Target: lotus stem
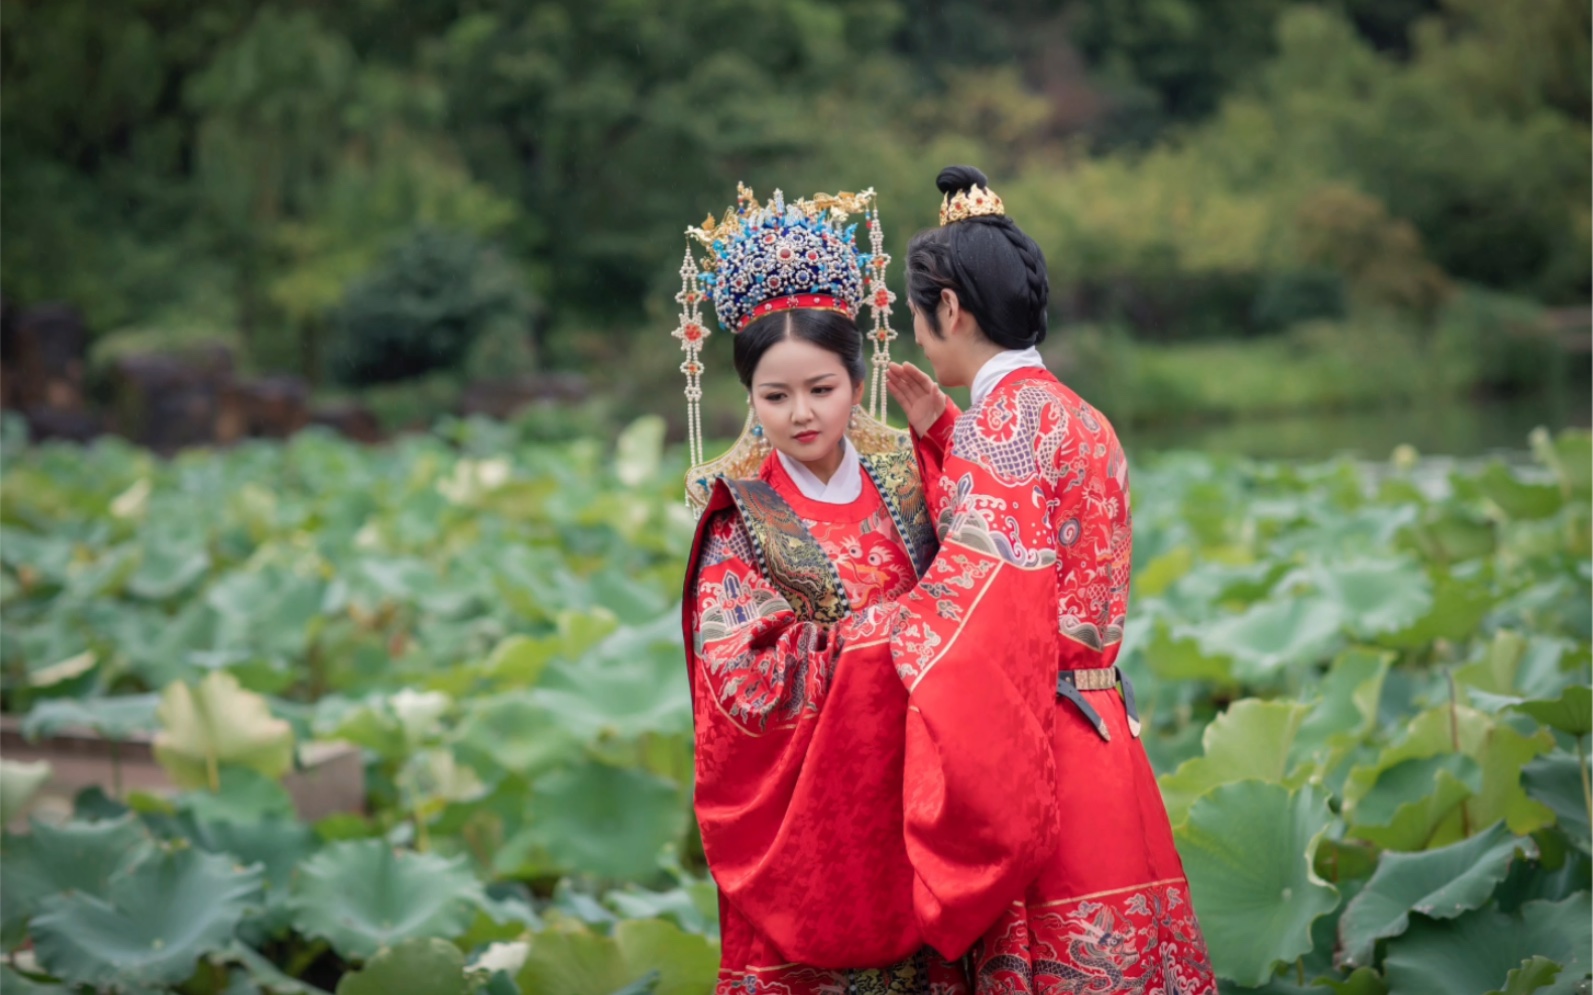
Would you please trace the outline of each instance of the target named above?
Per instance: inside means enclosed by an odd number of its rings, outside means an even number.
[[[212,752],[206,752],[206,771],[210,789],[212,793],[219,793],[220,789],[219,776],[219,767],[216,755]]]
[[[1593,824],[1593,787],[1590,787],[1590,777],[1584,741],[1585,737],[1578,736],[1576,740],[1578,757],[1579,775],[1584,795],[1584,800],[1588,810],[1590,824]]]
[[[1459,755],[1461,751],[1458,729],[1458,692],[1453,669],[1449,669],[1445,672],[1449,690],[1449,705],[1452,752]],[[1468,838],[1472,835],[1468,796],[1460,801],[1463,838]]]
[[[423,810],[423,801],[418,798],[412,806],[412,815],[416,828],[416,849],[420,852],[428,852],[430,848],[429,832]]]

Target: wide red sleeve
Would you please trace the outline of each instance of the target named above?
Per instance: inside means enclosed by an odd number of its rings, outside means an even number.
[[[951,512],[940,551],[918,586],[901,598],[891,616],[894,667],[910,692],[904,772],[904,837],[914,873],[914,906],[925,940],[947,957],[961,956],[1029,886],[1057,846],[1056,787],[1052,739],[1058,647],[1056,554],[1048,521],[1051,510],[1032,473],[1012,482],[989,470],[977,452],[951,451],[945,456],[942,506]],[[980,446],[978,433],[968,433],[967,445]]]
[[[926,495],[934,494],[942,474],[946,455],[951,451],[954,426],[961,412],[953,401],[948,397],[942,414],[925,434],[921,435],[914,430],[912,432],[921,480],[924,486]]]
[[[694,563],[695,581],[686,605],[695,720],[696,770],[695,805],[708,864],[723,897],[791,962],[834,968],[879,966],[901,960],[922,945],[911,906],[911,876],[901,832],[903,733],[907,694],[892,670],[887,630],[871,631],[857,615],[832,627],[801,620],[755,565],[751,542],[735,511],[726,508],[708,520]]]

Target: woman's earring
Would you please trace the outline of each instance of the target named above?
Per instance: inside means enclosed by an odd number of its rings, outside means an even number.
[[[859,411],[859,406],[855,404],[852,408],[848,428],[854,430],[857,428],[857,419]]]
[[[767,448],[770,444],[763,427],[754,414],[752,429],[752,433],[756,441],[756,445],[762,448]]]

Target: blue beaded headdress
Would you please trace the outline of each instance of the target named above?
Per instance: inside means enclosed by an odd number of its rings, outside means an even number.
[[[891,258],[883,250],[883,235],[872,188],[859,193],[821,194],[787,203],[779,190],[766,204],[759,204],[750,188],[738,183],[737,203],[716,222],[711,213],[701,226],[688,228],[686,233],[710,251],[700,264],[688,247],[681,270],[683,286],[676,299],[682,306],[679,327],[672,333],[687,356],[680,369],[685,373],[690,457],[694,467],[703,462],[700,420],[702,346],[710,333],[701,316],[700,304],[711,297],[720,327],[735,335],[758,317],[784,310],[811,309],[835,311],[855,320],[863,303],[870,305],[873,321],[867,337],[875,343],[868,413],[884,431],[887,368],[890,342],[897,337],[888,320],[895,297],[883,279]],[[860,254],[855,243],[855,224],[846,223],[853,213],[866,217],[871,251]]]
[[[710,249],[701,280],[710,290],[720,327],[735,334],[756,318],[778,310],[812,308],[837,311],[855,319],[864,295],[862,270],[869,258],[859,255],[854,241],[855,225],[845,224],[850,213],[865,211],[873,196],[872,190],[858,195],[818,196],[811,200],[798,200],[788,205],[778,190],[766,205],[759,205],[750,189],[740,184],[737,204],[716,224],[711,214],[701,227],[688,229],[688,234]]]

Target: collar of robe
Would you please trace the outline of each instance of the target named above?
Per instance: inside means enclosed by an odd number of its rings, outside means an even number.
[[[827,482],[821,480],[801,463],[776,449],[776,454],[785,470],[802,494],[810,500],[827,504],[840,505],[850,504],[859,498],[862,492],[862,471],[859,454],[850,439],[843,437],[843,456],[840,464]]]
[[[1030,347],[1022,350],[1004,350],[986,362],[977,373],[970,388],[970,410],[979,406],[1002,379],[1016,370],[1035,367],[1044,368],[1045,363],[1037,348]]]

